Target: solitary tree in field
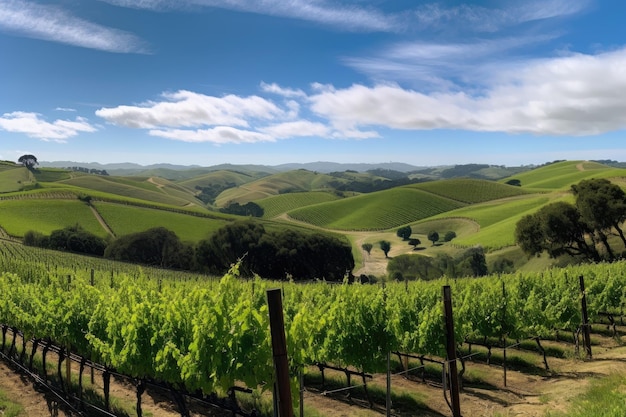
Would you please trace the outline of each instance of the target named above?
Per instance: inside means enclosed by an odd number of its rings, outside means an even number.
[[[428,240],[431,240],[433,247],[438,240],[439,240],[439,236],[438,232],[434,231],[432,231],[428,233]]]
[[[391,243],[388,241],[382,240],[379,242],[380,248],[384,253],[386,258],[388,257],[388,254],[391,248]]]
[[[30,170],[32,170],[38,163],[37,158],[33,155],[27,154],[20,157],[19,156],[18,162]]]
[[[371,249],[372,251],[373,245],[370,243],[363,243],[361,246],[363,250],[365,250],[369,256],[371,253]]]
[[[411,238],[410,240],[409,238],[408,244],[414,247],[414,251],[421,243],[421,240],[417,238]]]
[[[397,236],[401,238],[405,241],[409,239],[412,233],[412,230],[410,226],[403,226],[397,230]]]

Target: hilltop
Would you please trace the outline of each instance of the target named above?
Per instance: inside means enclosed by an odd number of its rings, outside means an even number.
[[[56,164],[105,171],[110,175],[100,175],[73,169],[42,167],[32,171],[10,162],[0,163],[0,229],[5,237],[20,240],[29,229],[45,233],[77,223],[98,236],[112,238],[158,226],[170,228],[184,241],[197,242],[242,216],[228,213],[233,204],[242,205],[253,204],[262,215],[256,220],[271,230],[286,228],[323,231],[351,241],[356,264],[355,273],[384,275],[388,260],[378,248],[379,240],[391,242],[390,258],[406,253],[433,256],[439,253],[454,255],[480,244],[485,251],[491,272],[500,264],[516,269],[542,269],[555,262],[545,258],[527,259],[514,244],[513,234],[516,222],[522,217],[553,201],[571,201],[570,186],[585,178],[607,178],[620,185],[626,184],[626,170],[611,162],[559,161],[536,167],[507,167],[471,164],[448,167],[424,168],[393,165],[350,164],[353,169],[337,170],[346,166],[326,163],[326,172],[302,168],[283,170],[297,165],[275,167],[226,165],[211,167],[184,167],[164,164],[146,167],[133,164],[95,165],[60,162]],[[397,228],[410,226],[414,237],[422,242],[418,252],[396,235]],[[430,246],[426,236],[433,230],[442,235],[454,231],[455,239]],[[361,248],[364,243],[371,243],[374,248],[369,254]],[[134,170],[134,174],[116,175],[117,170]]]

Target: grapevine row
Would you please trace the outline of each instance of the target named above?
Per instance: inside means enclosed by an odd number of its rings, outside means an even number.
[[[620,313],[626,299],[626,262],[552,270],[539,274],[524,273],[497,277],[372,285],[352,284],[332,285],[321,282],[309,284],[280,283],[261,280],[244,281],[238,278],[236,267],[218,281],[205,277],[178,279],[164,275],[156,278],[141,268],[121,268],[114,274],[105,270],[95,271],[93,280],[90,270],[82,266],[54,266],[46,251],[33,252],[33,259],[28,259],[28,248],[17,250],[8,243],[0,246],[0,266],[5,272],[0,277],[0,321],[23,330],[25,337],[47,337],[81,355],[135,377],[153,378],[207,393],[225,391],[240,380],[250,387],[271,386],[273,369],[265,291],[279,285],[284,292],[285,328],[290,358],[295,366],[325,363],[354,367],[365,372],[377,372],[385,369],[387,352],[396,351],[445,356],[441,300],[441,285],[451,285],[453,297],[456,339],[459,346],[465,339],[506,336],[510,338],[547,337],[562,329],[574,330],[581,324],[578,276],[585,275],[590,316],[596,317],[602,312]]]

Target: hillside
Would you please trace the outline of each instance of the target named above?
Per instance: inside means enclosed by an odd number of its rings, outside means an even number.
[[[471,178],[459,178],[408,183],[404,173],[388,169],[374,169],[369,172],[350,171],[323,173],[301,169],[276,173],[224,170],[205,172],[190,178],[175,181],[157,176],[103,176],[52,168],[40,168],[33,173],[20,166],[10,163],[0,164],[0,228],[9,235],[19,239],[30,229],[45,233],[77,223],[101,237],[110,233],[119,236],[157,226],[164,226],[176,232],[185,241],[196,242],[239,216],[227,215],[212,209],[211,199],[215,197],[215,206],[221,207],[233,202],[255,202],[265,211],[261,220],[268,229],[291,227],[323,230],[342,234],[352,241],[357,270],[384,274],[388,259],[379,255],[378,242],[385,239],[392,243],[391,256],[414,253],[414,249],[396,236],[396,229],[410,224],[415,238],[428,243],[426,235],[433,230],[440,233],[455,232],[456,238],[450,243],[421,246],[421,255],[453,254],[479,244],[486,249],[489,262],[504,258],[513,259],[517,268],[543,268],[547,261],[528,260],[514,247],[513,232],[518,219],[550,202],[562,200],[573,201],[568,187],[586,178],[608,178],[616,184],[626,187],[626,170],[594,162],[578,161],[563,161],[548,164],[495,181]],[[360,245],[371,242],[375,247],[370,255],[364,253]],[[93,200],[90,208],[78,199],[86,196]],[[520,186],[506,184],[513,179],[519,180]]]

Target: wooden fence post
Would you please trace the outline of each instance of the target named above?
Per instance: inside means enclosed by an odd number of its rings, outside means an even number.
[[[267,291],[273,354],[277,383],[278,405],[278,417],[293,417],[293,409],[289,373],[289,368],[284,327],[284,321],[282,303],[282,293],[281,289],[272,289]]]
[[[446,336],[446,342],[447,358],[449,373],[451,398],[453,417],[461,417],[460,405],[459,386],[456,358],[456,346],[452,308],[451,290],[449,286],[443,286],[443,296]]]

